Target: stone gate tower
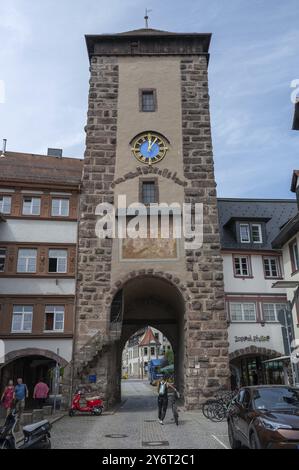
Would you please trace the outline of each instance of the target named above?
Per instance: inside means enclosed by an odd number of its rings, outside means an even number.
[[[81,382],[91,375],[96,379],[95,386],[110,404],[120,398],[121,353],[126,340],[140,328],[149,324],[161,330],[171,342],[175,353],[176,380],[184,397],[186,408],[197,408],[204,397],[210,396],[220,387],[228,384],[228,348],[225,313],[222,262],[220,251],[216,194],[211,137],[207,70],[209,58],[210,34],[181,34],[149,29],[141,29],[118,34],[86,36],[90,65],[90,86],[86,145],[80,210],[75,350],[73,364],[73,384]],[[117,206],[118,195],[126,195],[128,205],[133,202],[154,203],[203,203],[204,225],[203,245],[198,249],[186,248],[183,240],[147,239],[127,240],[98,238],[95,231],[97,221],[96,208],[100,203],[108,202]],[[120,214],[116,209],[116,220]]]

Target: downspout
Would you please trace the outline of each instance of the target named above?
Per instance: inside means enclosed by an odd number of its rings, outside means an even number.
[[[78,291],[77,287],[78,277],[78,268],[79,256],[78,258],[79,250],[79,235],[80,213],[80,208],[81,198],[80,198],[82,186],[80,182],[79,187],[78,193],[77,214],[77,234],[76,253],[75,276],[75,286],[74,307],[73,314],[74,318],[73,325],[73,329],[72,352],[72,357],[70,370],[71,376],[70,383],[69,400],[69,404],[71,403],[73,390],[73,373],[74,367],[75,351],[75,347],[77,327],[77,307]]]

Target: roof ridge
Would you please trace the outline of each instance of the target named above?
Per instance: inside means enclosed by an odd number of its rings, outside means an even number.
[[[58,156],[43,154],[33,153],[27,152],[7,151],[6,150],[5,155],[10,156],[8,155],[20,156],[37,157],[42,158],[40,157],[44,157],[47,159],[54,159],[63,160],[61,159],[68,160],[66,159],[70,160],[83,161],[84,159],[85,158],[76,157],[62,156]]]

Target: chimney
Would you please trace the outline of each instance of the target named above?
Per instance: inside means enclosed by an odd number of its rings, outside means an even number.
[[[4,158],[6,155],[5,156],[7,141],[7,139],[3,139],[3,145],[2,152],[0,156],[0,158]]]
[[[48,148],[47,155],[48,156],[50,156],[62,158],[63,149],[62,151],[62,149],[54,148]]]

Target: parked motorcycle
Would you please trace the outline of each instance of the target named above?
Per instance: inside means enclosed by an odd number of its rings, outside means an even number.
[[[13,409],[6,419],[3,427],[0,427],[0,449],[51,449],[50,433],[51,425],[48,420],[45,420],[29,425],[23,427],[23,441],[20,445],[16,443],[15,431],[18,421],[17,412]]]
[[[83,393],[79,389],[75,394],[72,400],[72,404],[69,410],[69,416],[72,417],[78,412],[86,413],[90,413],[93,415],[100,416],[102,413],[104,407],[103,402],[99,396],[92,397],[90,398],[84,397]]]

